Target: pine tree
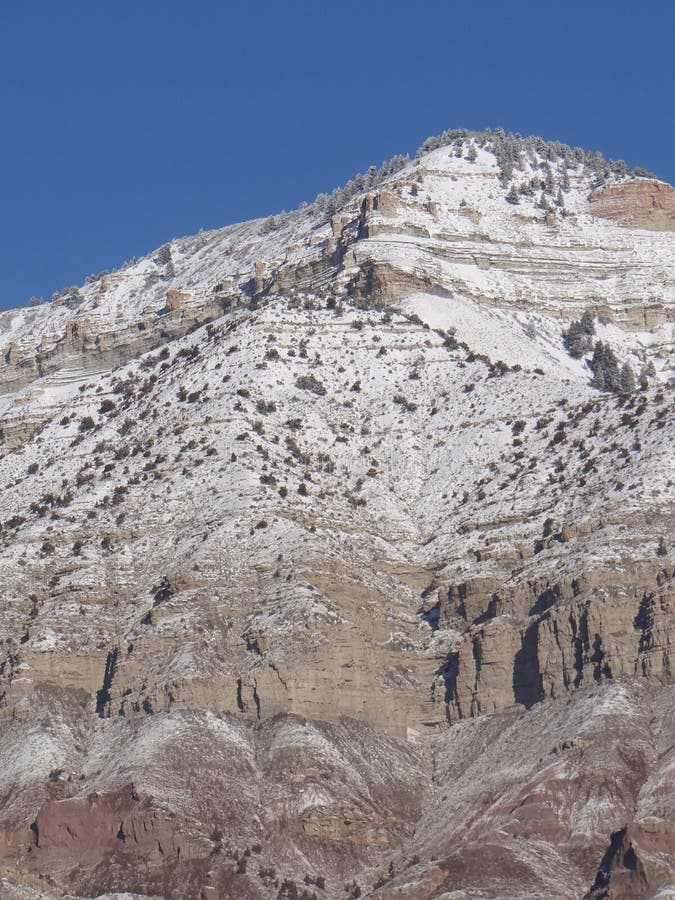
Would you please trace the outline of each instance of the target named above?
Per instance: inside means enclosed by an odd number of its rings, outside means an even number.
[[[562,172],[562,179],[561,184],[562,190],[566,192],[570,190],[570,183],[567,163],[566,159],[563,163]]]
[[[644,364],[641,369],[638,378],[639,385],[643,390],[649,387],[649,379],[655,377],[656,373],[653,361],[650,360],[649,362]]]
[[[276,216],[271,215],[264,220],[260,228],[260,233],[264,235],[269,233],[275,230],[278,226],[278,221]]]
[[[579,322],[579,326],[582,333],[588,335],[595,335],[594,315],[589,310],[585,310]]]
[[[555,182],[553,172],[551,167],[548,161],[545,165],[545,185],[544,190],[549,194],[553,195],[555,188]]]
[[[591,365],[594,374],[591,382],[592,386],[605,391],[621,391],[621,375],[616,356],[609,345],[598,340],[595,345]]]
[[[370,188],[376,185],[378,180],[378,169],[374,166],[370,166],[367,171],[364,177],[364,183],[366,188]]]
[[[626,162],[622,160],[610,160],[609,164],[611,171],[615,174],[620,176],[624,176],[628,174],[628,166]]]
[[[167,243],[158,249],[157,253],[153,259],[158,265],[166,265],[172,261],[171,245]]]
[[[627,361],[620,370],[620,388],[623,393],[631,393],[635,391],[636,387],[636,383],[634,374],[630,365]]]
[[[512,185],[509,191],[506,196],[506,201],[510,203],[515,205],[519,204],[519,197],[518,192],[515,186],[516,185]]]
[[[355,193],[362,193],[366,188],[366,180],[364,176],[359,173],[355,177],[352,181],[354,188]]]
[[[580,320],[576,320],[572,322],[567,330],[563,333],[565,346],[569,354],[574,358],[580,358],[592,349],[593,344],[591,338],[595,332],[594,319],[590,311],[585,311]]]
[[[605,391],[607,388],[604,361],[604,346],[601,341],[597,341],[594,348],[593,356],[591,362],[591,366],[593,373],[593,377],[591,382],[592,386]]]
[[[621,390],[621,375],[617,358],[609,345],[605,343],[605,373],[608,389],[617,392]]]
[[[65,298],[64,305],[70,308],[74,308],[83,302],[84,298],[78,286],[74,285],[62,291],[62,296]]]

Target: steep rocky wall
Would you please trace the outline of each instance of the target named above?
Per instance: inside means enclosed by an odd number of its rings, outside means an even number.
[[[597,189],[590,195],[589,203],[592,214],[601,218],[614,220],[625,226],[656,231],[675,231],[675,190],[668,184],[648,179],[638,179],[624,184],[610,185]]]
[[[11,394],[33,382],[36,378],[53,376],[65,368],[78,370],[83,377],[117,368],[134,358],[221,316],[228,301],[213,300],[196,306],[192,304],[185,307],[175,299],[162,314],[140,318],[128,327],[115,330],[106,329],[105,323],[89,321],[85,318],[75,318],[68,322],[63,334],[52,336],[48,344],[35,350],[11,346],[5,355],[4,366],[0,366],[0,394]]]
[[[670,682],[673,676],[673,617],[675,598],[672,567],[655,568],[654,563],[631,563],[615,569],[581,573],[578,578],[552,584],[523,584],[491,594],[489,607],[465,633],[461,648],[449,658],[443,671],[450,722],[484,713],[499,712],[519,703],[528,708],[547,697],[556,697],[581,685],[615,678],[643,676],[657,683]]]

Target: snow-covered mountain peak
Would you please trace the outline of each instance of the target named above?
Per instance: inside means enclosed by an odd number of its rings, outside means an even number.
[[[301,210],[172,241],[147,257],[60,294],[49,304],[0,314],[0,584],[0,893],[47,887],[58,897],[126,890],[151,896],[280,898],[324,893],[355,896],[429,898],[466,888],[485,896],[580,897],[613,846],[640,861],[616,877],[654,891],[675,877],[673,857],[672,568],[672,328],[675,282],[672,188],[581,151],[500,133],[450,132],[427,143],[413,161],[400,157]],[[500,888],[477,856],[499,859]]]

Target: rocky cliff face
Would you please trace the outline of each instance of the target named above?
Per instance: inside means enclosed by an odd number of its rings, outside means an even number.
[[[589,198],[593,215],[617,221],[627,226],[656,231],[675,231],[675,192],[669,185],[649,180],[641,179],[623,184],[609,185],[593,192]]]
[[[4,486],[0,520],[0,884],[7,897],[109,896],[116,891],[167,897],[435,897],[664,896],[674,880],[672,688],[673,644],[671,325],[675,285],[669,185],[615,175],[599,190],[593,173],[550,150],[527,151],[507,180],[503,147],[474,134],[433,150],[327,213],[318,204],[271,223],[250,223],[176,242],[119,272],[90,280],[78,297],[0,315],[0,466]],[[595,335],[643,377],[639,391],[603,394],[591,385],[590,359],[567,354],[562,331],[587,308],[595,315]]]

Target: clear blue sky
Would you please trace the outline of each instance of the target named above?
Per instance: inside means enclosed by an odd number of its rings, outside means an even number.
[[[0,234],[0,307],[17,305],[84,279],[86,275],[146,253],[170,238],[294,207],[396,153],[413,152],[426,137],[450,127],[497,127],[580,145],[652,170],[675,182],[675,53],[675,5],[669,0],[622,1],[461,0],[289,2],[101,0],[24,0],[0,5],[0,171],[2,179]]]

